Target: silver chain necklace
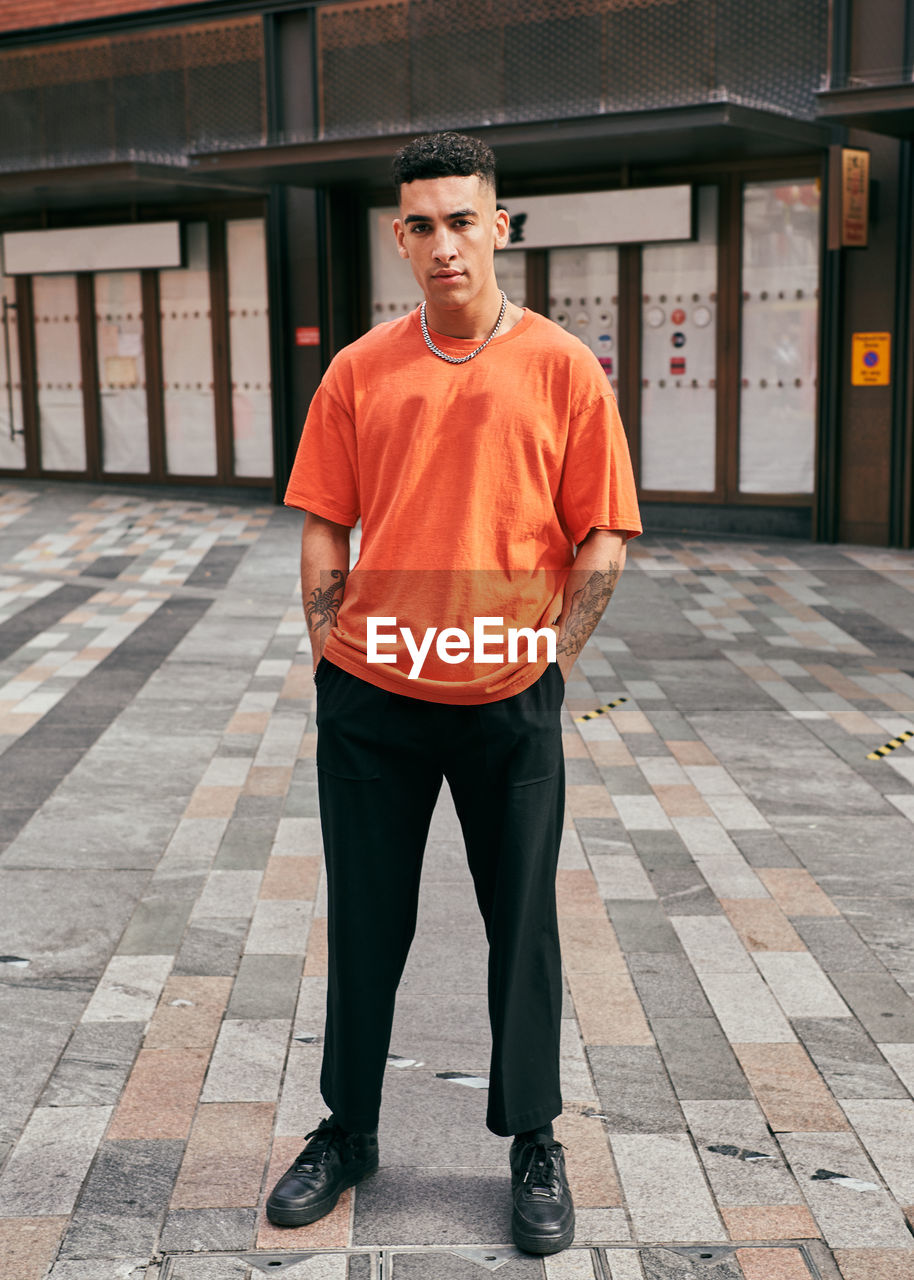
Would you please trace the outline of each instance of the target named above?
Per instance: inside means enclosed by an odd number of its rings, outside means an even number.
[[[429,332],[426,319],[426,302],[421,303],[420,316],[420,322],[423,338],[430,351],[439,358],[449,363],[459,365],[467,362],[483,351],[496,335],[501,325],[505,315],[508,302],[506,294],[501,290],[502,303],[499,315],[493,330],[481,345],[467,355],[460,357],[454,357],[443,351],[432,342]]]

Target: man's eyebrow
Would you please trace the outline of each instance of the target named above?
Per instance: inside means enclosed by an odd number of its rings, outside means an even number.
[[[469,208],[449,213],[445,215],[448,220],[456,218],[471,216],[478,216],[477,211]],[[409,215],[403,219],[405,225],[417,222],[430,222],[434,219],[426,215],[417,214],[413,215]]]

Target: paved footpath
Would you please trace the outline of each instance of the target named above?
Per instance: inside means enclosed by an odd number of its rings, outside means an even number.
[[[576,1247],[544,1263],[510,1248],[506,1143],[483,1127],[488,1050],[484,945],[452,808],[441,802],[428,852],[419,931],[400,995],[384,1100],[380,1172],[313,1228],[276,1231],[261,1216],[264,1194],[324,1111],[317,1090],[326,968],[324,891],[316,799],[310,658],[296,585],[299,515],[259,504],[65,485],[8,484],[0,498],[0,1280],[344,1280],[534,1280],[912,1280],[914,1270],[914,737],[876,760],[867,754],[914,727],[914,557],[905,553],[789,542],[648,537],[636,545],[617,597],[569,683],[564,715],[569,797],[558,886],[566,973],[563,1138],[579,1213]]]

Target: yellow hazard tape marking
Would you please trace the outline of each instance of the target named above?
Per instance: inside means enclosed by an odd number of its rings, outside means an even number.
[[[577,723],[591,720],[605,714],[619,705],[628,701],[628,698],[623,696],[603,706],[575,718],[575,722]]]
[[[868,753],[866,758],[872,760],[877,760],[887,755],[914,737],[914,730],[909,730],[903,732],[883,746],[877,748],[872,752]]]

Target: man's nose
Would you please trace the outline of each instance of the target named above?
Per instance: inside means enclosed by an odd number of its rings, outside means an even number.
[[[449,228],[443,228],[436,233],[433,245],[433,254],[437,260],[444,262],[448,262],[457,256],[457,252],[453,242]]]

